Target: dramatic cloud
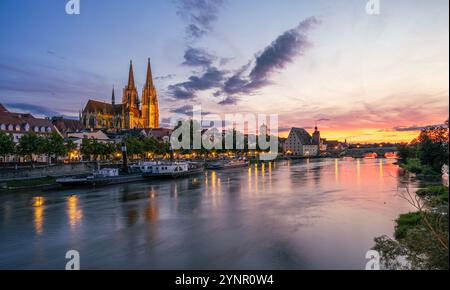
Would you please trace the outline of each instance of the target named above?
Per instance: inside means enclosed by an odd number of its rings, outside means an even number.
[[[168,75],[155,77],[154,79],[156,80],[160,80],[162,81],[166,80],[170,80],[174,78],[175,76],[175,74],[170,74]]]
[[[205,68],[211,67],[212,63],[218,58],[215,56],[202,49],[189,47],[186,51],[184,56],[185,62],[184,60],[183,65],[190,66],[197,66]]]
[[[395,127],[391,130],[389,131],[402,132],[412,132],[426,130],[431,128],[440,127],[444,127],[448,126],[444,124],[439,124],[437,125],[419,126],[415,125],[407,127]]]
[[[169,86],[169,91],[172,96],[176,99],[182,99],[182,100],[195,98],[196,92],[215,88],[221,87],[226,73],[225,71],[220,71],[214,67],[209,67],[202,75],[198,76],[191,76],[187,82],[180,83],[173,85]]]
[[[255,58],[255,65],[247,76],[243,76],[251,64],[248,64],[240,69],[225,82],[222,92],[217,92],[216,95],[224,94],[228,96],[233,95],[249,94],[257,90],[270,84],[269,76],[277,70],[284,69],[286,65],[293,62],[295,57],[304,55],[305,51],[311,46],[306,33],[316,25],[320,23],[314,16],[303,21],[295,28],[287,31],[282,34],[259,54]],[[233,104],[238,99],[235,97],[231,98],[227,97],[225,104]]]
[[[213,23],[217,20],[218,14],[220,10],[223,6],[226,0],[176,0],[178,8],[177,14],[187,23],[186,32],[188,39],[199,39],[207,34],[212,31],[213,27]]]
[[[311,45],[306,34],[312,28],[320,22],[314,16],[303,21],[296,27],[283,33],[260,53],[256,55],[254,61],[250,61],[245,65],[234,71],[221,70],[214,66],[214,62],[220,60],[221,64],[229,59],[221,59],[202,49],[189,47],[185,52],[183,65],[203,68],[201,75],[196,74],[190,77],[187,82],[172,85],[168,88],[171,95],[176,99],[186,100],[195,98],[198,91],[203,91],[212,89],[216,90],[213,95],[221,100],[218,104],[225,105],[230,105],[235,104],[239,101],[239,97],[244,94],[251,94],[264,87],[271,84],[269,78],[274,71],[283,69],[298,56],[302,56]]]
[[[434,102],[437,100],[442,100],[444,95],[440,93],[423,95],[412,92],[401,92],[403,93],[394,94],[366,103],[354,103],[352,107],[344,106],[329,106],[323,105],[320,109],[320,114],[318,114],[318,109],[312,105],[305,105],[300,115],[298,109],[288,110],[280,117],[280,127],[288,127],[292,124],[297,124],[297,126],[306,126],[313,123],[319,117],[325,117],[333,121],[320,124],[318,126],[329,130],[347,130],[370,129],[374,132],[385,133],[403,133],[420,131],[423,128],[427,128],[429,124],[439,124],[448,117],[448,107],[443,106],[441,102]],[[428,112],[435,112],[431,118]],[[421,119],[424,123],[419,123]]]
[[[61,60],[65,60],[67,59],[63,56],[62,56],[51,50],[47,50],[47,54],[57,58]]]
[[[310,45],[306,33],[313,27],[320,23],[314,16],[303,21],[295,28],[287,31],[278,37],[272,44],[265,48],[263,52],[258,56],[256,58],[256,64],[250,74],[250,78],[254,83],[263,82],[275,69],[282,69],[289,63],[293,62],[294,57],[302,56],[306,50]]]
[[[77,95],[83,95],[87,96],[97,94],[102,91],[109,91],[106,81],[103,77],[79,68],[73,67],[71,71],[65,72],[63,67],[43,65],[38,65],[30,66],[28,63],[23,65],[9,62],[0,63],[0,92],[20,92],[42,94],[63,97]]]
[[[185,105],[171,110],[169,110],[173,113],[180,114],[184,115],[191,116],[195,113],[193,112],[197,112],[198,111],[194,111],[194,106],[192,105]],[[210,112],[202,111],[201,114],[203,115],[207,115],[212,113]]]
[[[191,100],[195,98],[196,97],[195,92],[191,91],[189,91],[178,85],[172,85],[168,87],[169,94],[175,99],[182,100]]]
[[[23,103],[6,103],[5,106],[12,111],[16,110],[25,113],[29,113],[34,114],[40,116],[44,116],[49,117],[58,116],[61,114],[48,108],[41,106]]]
[[[221,105],[232,105],[237,104],[238,100],[234,97],[230,96],[228,97],[218,103]]]

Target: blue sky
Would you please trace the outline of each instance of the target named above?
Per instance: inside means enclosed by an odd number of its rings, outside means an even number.
[[[404,129],[444,122],[448,115],[448,19],[448,0],[425,1],[381,0],[381,15],[371,16],[365,12],[366,0],[318,1],[280,0],[203,0],[207,8],[195,6],[199,0],[81,0],[81,15],[69,15],[65,13],[66,0],[1,0],[0,8],[0,101],[13,110],[31,111],[36,114],[60,114],[75,116],[90,98],[109,101],[113,84],[119,99],[126,84],[129,60],[133,59],[139,94],[145,79],[146,59],[151,58],[163,120],[175,112],[189,112],[189,107],[200,103],[205,111],[216,113],[238,112],[279,113],[281,128],[294,126],[311,127],[316,121],[329,136],[356,140],[394,138],[401,140],[416,132]],[[192,25],[203,31],[199,38],[186,31]],[[186,55],[190,48],[195,62],[187,62]],[[355,125],[355,118],[361,118]]]

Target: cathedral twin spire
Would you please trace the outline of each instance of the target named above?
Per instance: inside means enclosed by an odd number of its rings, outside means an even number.
[[[130,65],[128,81],[128,85],[125,87],[123,101],[124,108],[129,108],[133,120],[139,120],[140,124],[138,125],[144,128],[159,128],[159,111],[156,90],[154,86],[152,73],[150,59],[150,57],[148,60],[146,82],[143,89],[142,96],[142,109],[139,110],[140,104],[134,77],[133,64],[130,60]],[[130,124],[131,127],[137,127],[137,124]],[[123,115],[127,115],[125,111]],[[138,112],[140,116],[136,116]]]
[[[133,67],[132,60],[130,60],[130,66],[129,75],[128,84],[128,88],[131,89],[135,88],[135,84],[134,77]]]

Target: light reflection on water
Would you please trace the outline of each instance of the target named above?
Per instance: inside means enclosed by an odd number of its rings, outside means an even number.
[[[373,237],[393,233],[393,221],[399,214],[410,210],[407,204],[396,195],[398,186],[397,167],[392,160],[345,160],[325,159],[318,160],[291,161],[254,165],[246,168],[223,171],[208,171],[203,176],[187,179],[148,182],[94,189],[65,190],[56,192],[10,194],[0,195],[0,269],[64,269],[66,251],[74,249],[80,251],[83,268],[88,269],[364,269],[365,254],[373,245]]]

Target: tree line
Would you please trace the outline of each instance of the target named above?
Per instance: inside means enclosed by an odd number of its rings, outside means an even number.
[[[26,160],[32,161],[33,155],[42,155],[47,156],[50,163],[53,156],[58,161],[58,157],[65,156],[78,149],[76,144],[71,140],[66,140],[57,133],[54,132],[46,136],[42,136],[38,135],[33,132],[29,132],[23,135],[17,143],[13,141],[13,136],[4,132],[0,132],[0,156],[3,156],[5,161],[7,156],[12,155],[22,156]],[[157,155],[169,154],[170,149],[169,145],[151,137],[135,136],[127,136],[123,141],[127,147],[127,152],[130,157],[145,158],[147,154],[151,153]],[[84,138],[81,143],[80,152],[84,160],[96,160],[99,158],[105,160],[114,159],[116,154],[120,154],[121,150],[122,144],[102,142],[92,138]]]
[[[421,189],[414,191],[415,185],[404,184],[404,188],[400,189],[398,195],[411,205],[414,211],[400,215],[396,221],[395,230],[393,239],[386,235],[375,238],[375,245],[374,249],[380,253],[382,265],[387,269],[440,270],[449,270],[449,190],[448,186],[438,184],[436,180],[428,179],[435,176],[440,178],[443,165],[449,165],[449,132],[447,120],[444,126],[437,126],[424,129],[417,138],[410,143],[399,147],[399,165],[409,171],[415,173],[417,177],[421,179]]]
[[[411,172],[425,176],[441,175],[442,166],[449,163],[449,131],[448,127],[449,121],[447,120],[444,126],[437,126],[424,129],[417,138],[413,140],[410,144],[405,144],[399,147],[399,165]]]

